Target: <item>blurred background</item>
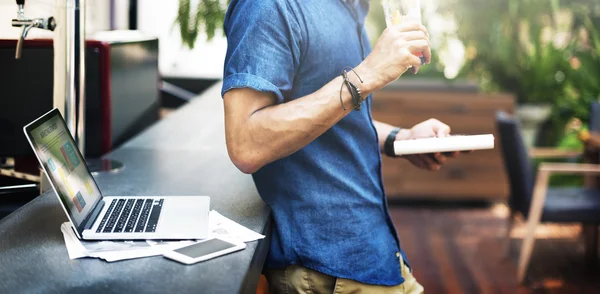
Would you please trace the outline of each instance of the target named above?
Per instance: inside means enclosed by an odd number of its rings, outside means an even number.
[[[406,74],[396,82],[374,94],[373,118],[404,128],[433,117],[448,123],[456,134],[495,134],[498,148],[461,156],[436,173],[418,170],[406,163],[384,158],[383,177],[392,216],[417,277],[431,293],[600,293],[598,246],[598,225],[600,221],[600,186],[595,176],[575,165],[569,174],[551,174],[547,186],[535,179],[541,163],[597,164],[600,145],[600,108],[596,104],[600,99],[600,0],[421,0],[423,21],[430,33],[433,56],[431,64],[421,68],[417,75]],[[89,99],[88,142],[99,142],[96,149],[86,152],[99,158],[194,99],[218,99],[202,96],[203,91],[220,82],[227,43],[221,27],[228,2],[223,0],[111,0],[87,2],[86,21],[89,81]],[[15,0],[0,0],[0,126],[0,188],[0,209],[5,216],[40,193],[39,179],[21,176],[38,172],[35,159],[20,134],[20,127],[52,106],[52,31],[32,30],[26,39],[22,62],[15,62],[14,51],[21,30],[10,25],[17,12]],[[386,27],[380,0],[372,0],[366,26],[373,45]],[[26,15],[44,18],[55,13],[53,0],[27,0]],[[533,230],[527,230],[531,205],[536,199],[534,190],[546,196],[540,225],[533,221]],[[530,258],[520,257],[527,237],[536,239]],[[519,260],[530,260],[525,276],[517,276]],[[112,63],[104,69],[97,64],[109,57]],[[101,136],[108,133],[111,139],[103,142]]]
[[[577,133],[588,129],[590,113],[590,103],[600,98],[599,69],[600,35],[600,2],[591,0],[500,1],[453,0],[448,1],[422,0],[424,25],[430,30],[434,59],[433,66],[422,68],[417,78],[439,79],[452,84],[465,80],[474,82],[486,93],[502,92],[511,93],[515,96],[518,108],[532,106],[539,108],[539,113],[532,114],[543,123],[541,133],[532,141],[537,145],[581,149],[583,144],[574,138]],[[378,1],[371,1],[372,8],[368,23],[373,42],[385,27],[382,10]]]

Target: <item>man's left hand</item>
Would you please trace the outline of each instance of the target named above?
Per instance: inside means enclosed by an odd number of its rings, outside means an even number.
[[[413,126],[410,130],[404,129],[396,135],[396,140],[405,140],[421,138],[438,137],[445,137],[450,135],[450,127],[436,119],[430,119]],[[402,156],[414,165],[420,168],[436,171],[440,169],[443,164],[447,162],[448,158],[452,158],[458,156],[461,152],[453,152],[449,153],[435,153],[417,154]]]

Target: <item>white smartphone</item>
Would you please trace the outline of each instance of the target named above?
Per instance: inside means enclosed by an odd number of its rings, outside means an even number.
[[[171,251],[167,251],[162,255],[168,258],[184,264],[192,264],[210,259],[233,252],[245,249],[246,245],[245,243],[237,241],[219,238],[211,238],[191,244],[176,248]]]

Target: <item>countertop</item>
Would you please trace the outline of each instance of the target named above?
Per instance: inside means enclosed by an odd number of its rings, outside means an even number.
[[[250,176],[239,172],[229,160],[225,145],[222,102],[219,82],[185,105],[106,156],[124,163],[126,167],[118,173],[97,175],[96,179],[104,195],[127,196],[207,195],[211,197],[211,208],[225,216],[257,232],[267,235],[265,239],[248,243],[244,250],[193,265],[183,265],[159,256],[109,263],[102,260],[89,258],[69,260],[59,225],[67,220],[53,191],[38,197],[0,221],[0,293],[36,293],[40,292],[63,293],[125,293],[254,293],[268,250],[270,221],[270,211],[258,194]]]

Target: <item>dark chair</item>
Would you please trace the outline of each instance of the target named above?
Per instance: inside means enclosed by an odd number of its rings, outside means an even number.
[[[527,231],[521,247],[518,265],[517,279],[521,283],[524,279],[533,248],[536,226],[541,222],[596,224],[600,223],[600,190],[580,187],[566,188],[547,188],[550,174],[600,174],[600,165],[590,164],[564,163],[541,163],[536,171],[531,164],[529,155],[521,137],[520,126],[516,120],[504,112],[498,112],[496,118],[497,125],[504,163],[510,185],[509,207],[511,211],[508,224],[507,244],[510,244],[510,231],[516,214],[520,213],[527,222]]]
[[[595,132],[600,132],[600,102],[592,102],[591,105],[591,109],[589,125],[589,130]]]

